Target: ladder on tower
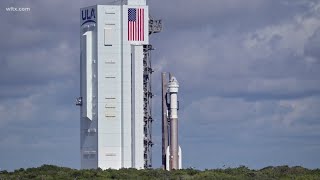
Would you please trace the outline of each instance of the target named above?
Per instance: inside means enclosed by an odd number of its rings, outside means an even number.
[[[151,61],[151,51],[155,49],[150,44],[148,45],[144,45],[143,50],[144,54],[143,63],[143,70],[144,68],[143,77],[143,88],[144,94],[143,92],[144,104],[143,106],[144,110],[144,167],[147,168],[151,168],[152,166],[152,148],[153,144],[152,139],[152,124],[153,120],[152,115],[152,97],[154,96],[152,92],[152,85],[151,76],[153,72]],[[151,17],[150,16],[149,25],[149,35],[156,33],[158,33],[162,31],[162,20],[156,20]]]

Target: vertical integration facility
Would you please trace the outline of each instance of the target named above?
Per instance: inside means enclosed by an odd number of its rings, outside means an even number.
[[[80,50],[81,65],[80,96],[77,100],[77,104],[81,107],[80,139],[81,169],[101,168],[104,169],[135,168],[139,169],[151,167],[151,149],[152,145],[151,136],[151,125],[152,121],[151,104],[152,95],[150,78],[152,71],[151,67],[150,54],[152,47],[149,43],[149,35],[161,31],[161,20],[153,20],[149,18],[148,7],[145,0],[130,0],[126,1],[122,1],[118,4],[108,5],[98,5],[82,8],[80,11],[80,37],[81,41]]]

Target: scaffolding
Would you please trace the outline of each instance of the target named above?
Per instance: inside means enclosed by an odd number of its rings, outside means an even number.
[[[143,104],[144,112],[144,167],[147,168],[151,168],[152,166],[152,148],[153,144],[152,139],[152,124],[153,120],[152,115],[152,99],[154,95],[153,96],[152,89],[152,85],[151,76],[153,72],[151,61],[151,51],[154,50],[151,44],[148,45],[144,45],[143,50],[144,55],[143,62],[143,70],[144,68],[143,77],[143,86],[144,96],[143,94],[144,102],[144,106]],[[160,20],[154,20],[154,19],[150,17],[149,24],[149,35],[161,32],[162,28],[162,21]]]

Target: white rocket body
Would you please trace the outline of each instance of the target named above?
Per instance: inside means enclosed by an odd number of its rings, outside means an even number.
[[[178,140],[178,99],[177,95],[179,87],[179,84],[175,77],[171,77],[169,82],[168,85],[168,91],[170,99],[170,106],[168,107],[169,111],[170,131],[170,143],[167,149],[166,154],[166,159],[167,163],[166,168],[168,170],[177,169],[181,169],[182,167],[182,160],[181,148],[179,147]]]
[[[170,171],[172,168],[170,170],[170,146],[168,146],[166,150],[166,170]],[[182,169],[182,151],[180,146],[179,145],[178,158],[178,169]]]

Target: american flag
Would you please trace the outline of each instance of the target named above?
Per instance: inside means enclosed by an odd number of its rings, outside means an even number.
[[[144,41],[144,9],[140,8],[128,8],[128,41]]]

